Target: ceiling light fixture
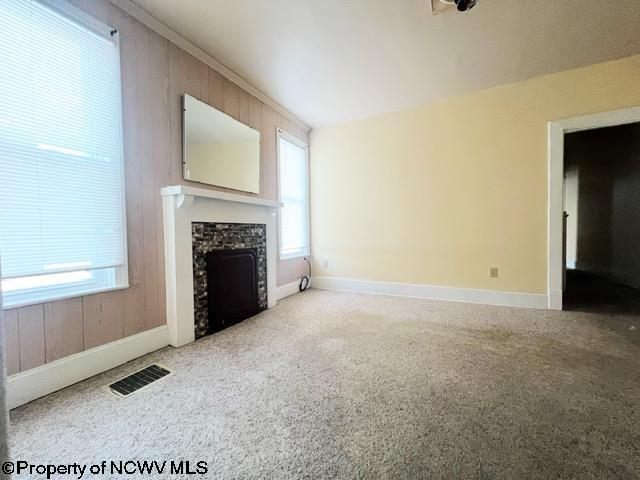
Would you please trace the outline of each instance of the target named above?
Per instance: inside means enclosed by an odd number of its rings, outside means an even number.
[[[469,10],[475,6],[480,0],[431,0],[432,8],[432,12],[435,14],[448,10],[454,7],[459,11],[463,12]]]
[[[465,11],[469,10],[475,6],[479,0],[454,0],[456,6],[459,11]]]

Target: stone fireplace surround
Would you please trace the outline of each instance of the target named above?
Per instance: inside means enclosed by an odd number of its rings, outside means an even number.
[[[263,225],[266,231],[266,285],[267,307],[273,307],[276,302],[276,260],[277,256],[276,227],[276,215],[282,203],[255,197],[185,186],[170,186],[162,189],[165,255],[165,274],[168,339],[170,346],[179,347],[195,341],[196,321],[194,294],[193,224],[203,223],[216,224],[228,224]]]
[[[251,248],[256,250],[258,265],[257,287],[259,307],[263,309],[267,308],[267,290],[266,243],[266,228],[264,224],[217,223],[204,222],[192,222],[192,239],[194,290],[194,309],[195,337],[199,338],[207,334],[208,326],[208,305],[207,252],[223,250],[235,250]]]

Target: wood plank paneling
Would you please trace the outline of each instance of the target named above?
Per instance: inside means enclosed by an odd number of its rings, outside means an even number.
[[[200,87],[200,94],[199,99],[204,102],[210,104],[210,95],[209,72],[209,68],[204,64],[198,61],[198,79]]]
[[[138,88],[137,64],[139,53],[137,46],[136,25],[138,23],[127,17],[122,19],[118,25],[120,33],[123,112],[123,136],[125,175],[129,286],[122,294],[124,335],[128,336],[145,330],[144,301],[144,263],[142,221],[142,199],[140,195],[141,163],[138,159],[138,131],[139,127],[138,104],[137,100]]]
[[[83,351],[83,312],[82,308],[83,298],[75,298],[71,299],[46,303],[44,307],[45,329],[45,359],[47,363]]]
[[[180,184],[183,180],[182,149],[182,121],[183,113],[182,94],[183,96],[180,66],[180,50],[174,44],[169,44],[169,92],[170,112],[171,164],[171,184]]]
[[[201,63],[197,59],[186,52],[180,50],[179,59],[180,57],[180,76],[181,94],[186,93],[200,100],[203,98],[201,90],[202,82],[202,74]],[[207,86],[207,93],[208,91],[208,84]]]
[[[238,120],[243,123],[247,125],[251,122],[250,110],[251,96],[247,92],[243,90],[238,87],[239,95],[239,105]]]
[[[83,336],[84,349],[92,348],[98,346],[123,338],[124,334],[123,311],[123,304],[119,301],[120,297],[119,291],[109,292],[83,297],[82,306]]]
[[[278,262],[277,277],[277,285],[280,286],[293,282],[299,281],[302,276],[308,275],[308,266],[303,258],[291,258],[293,259],[282,260]],[[311,261],[311,255],[306,257]]]
[[[153,194],[155,201],[156,223],[156,256],[157,262],[156,279],[158,294],[157,307],[154,315],[147,318],[147,329],[166,324],[164,252],[164,234],[162,218],[162,198],[158,191],[158,189],[171,184],[171,156],[170,85],[168,41],[154,33],[150,38],[151,59],[150,74],[153,80],[149,86],[151,97],[152,149],[153,173],[154,177]]]
[[[140,164],[140,188],[139,193],[142,203],[142,232],[143,248],[144,304],[145,328],[149,329],[157,325],[160,314],[160,306],[157,231],[155,222],[161,217],[161,213],[156,211],[156,197],[159,193],[156,189],[154,169],[153,148],[153,128],[152,105],[157,99],[152,98],[151,84],[158,81],[151,76],[151,44],[150,37],[155,34],[137,22],[134,28],[137,59],[136,66],[138,117],[137,160]]]
[[[262,122],[262,102],[253,97],[249,96],[248,99],[248,116],[247,125],[259,131],[261,130]]]
[[[274,200],[278,200],[277,181],[276,137],[277,121],[276,123],[275,112],[263,104],[262,112],[261,131],[261,160],[260,164],[261,174],[261,196],[268,199]]]
[[[7,375],[12,375],[20,371],[19,352],[19,339],[18,316],[17,310],[4,310],[4,321],[3,332],[4,336],[3,340],[4,344],[5,362]]]
[[[220,110],[224,110],[224,77],[220,74],[214,70],[209,68],[208,70],[209,82],[209,104],[216,108]]]
[[[66,356],[161,325],[166,322],[164,279],[164,262],[161,187],[171,184],[184,184],[224,191],[232,190],[185,181],[182,177],[182,94],[188,93],[208,103],[261,132],[261,197],[277,199],[275,133],[278,126],[307,141],[308,134],[220,74],[128,15],[107,0],[70,0],[74,5],[104,22],[117,28],[120,34],[121,77],[123,108],[123,148],[124,152],[129,278],[129,289],[21,308],[9,314],[9,322],[13,322],[11,333],[14,347],[12,370],[23,371]],[[286,283],[302,270],[296,260],[278,264],[278,284]]]
[[[44,314],[44,309],[43,305],[35,305],[18,309],[19,334],[20,338],[19,346],[20,354],[20,370],[23,371],[43,365],[45,363]]]
[[[226,79],[224,79],[223,86],[223,92],[224,96],[223,103],[223,111],[237,120],[241,121],[241,90],[238,86]]]

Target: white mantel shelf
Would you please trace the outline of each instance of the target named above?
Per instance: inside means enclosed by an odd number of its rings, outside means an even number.
[[[242,203],[273,208],[280,208],[284,205],[280,202],[253,196],[243,195],[206,189],[181,185],[168,186],[161,189],[161,193],[162,197],[177,196],[214,199],[238,203]]]

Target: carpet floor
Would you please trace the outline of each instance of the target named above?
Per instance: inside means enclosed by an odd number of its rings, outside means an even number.
[[[292,297],[247,321],[179,349],[167,348],[11,411],[12,454],[15,460],[48,463],[142,460],[184,460],[208,462],[206,478],[242,479],[319,478],[427,479],[533,479],[640,478],[640,316],[573,312],[553,312],[313,290]],[[175,373],[124,400],[113,395],[103,386],[154,361],[171,369]],[[180,478],[164,474],[153,478]]]

